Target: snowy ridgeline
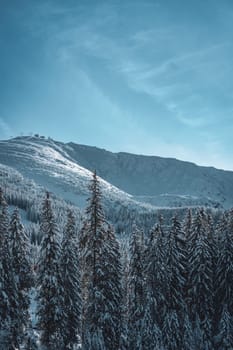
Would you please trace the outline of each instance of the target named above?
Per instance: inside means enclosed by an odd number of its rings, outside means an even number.
[[[86,350],[195,350],[199,349],[212,350],[229,350],[233,348],[233,210],[224,212],[213,220],[211,213],[203,209],[192,211],[187,209],[182,221],[175,215],[168,225],[160,215],[158,222],[154,222],[149,234],[138,228],[137,224],[132,225],[130,235],[122,235],[117,238],[113,228],[106,219],[102,205],[101,184],[95,173],[89,185],[90,193],[84,219],[75,212],[76,208],[64,202],[64,212],[58,199],[47,192],[41,191],[39,211],[40,217],[39,231],[33,235],[29,230],[26,234],[17,209],[10,216],[4,193],[0,191],[0,349],[49,350],[81,349]],[[29,198],[33,197],[27,187],[26,191]],[[8,190],[15,181],[8,184]]]
[[[166,158],[136,155],[124,153],[114,153],[93,147],[80,145],[73,143],[64,143],[39,137],[28,137],[24,136],[5,141],[0,141],[0,163],[9,166],[18,171],[24,176],[45,187],[59,197],[72,201],[75,205],[84,206],[86,197],[88,193],[88,184],[91,178],[92,171],[96,170],[100,178],[102,193],[107,206],[112,206],[116,203],[129,207],[140,212],[150,212],[160,208],[170,208],[206,206],[216,208],[223,208],[228,209],[233,206],[233,172],[198,166],[194,164]]]

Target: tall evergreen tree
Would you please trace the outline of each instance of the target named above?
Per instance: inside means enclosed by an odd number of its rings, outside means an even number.
[[[48,193],[42,205],[41,222],[41,230],[43,237],[38,265],[38,278],[37,282],[38,292],[37,298],[38,304],[37,314],[38,318],[38,327],[41,332],[41,343],[44,347],[47,350],[63,349],[63,322],[64,316],[62,308],[64,304],[64,291],[61,279],[61,273],[59,267],[60,249],[60,245],[58,241],[58,230],[52,208],[49,194]]]
[[[166,323],[169,327],[173,327],[177,326],[176,333],[175,343],[178,349],[182,347],[183,324],[186,311],[186,307],[184,295],[185,285],[185,265],[184,242],[184,233],[180,223],[175,216],[172,220],[172,225],[167,238],[166,261],[167,285],[167,289],[166,293],[168,308],[166,316],[164,326]],[[167,332],[165,325],[163,328],[163,334],[166,339]],[[171,315],[172,318],[171,323],[168,319]],[[169,346],[172,348],[172,344],[170,344]]]
[[[186,308],[184,300],[185,274],[185,263],[184,244],[183,240],[184,234],[180,223],[175,216],[172,220],[172,224],[171,228],[169,232],[167,244],[167,255],[166,259],[167,263],[168,285],[168,301],[170,310],[175,310],[177,314],[179,321],[184,316],[185,308]]]
[[[115,349],[119,348],[119,344],[122,330],[122,314],[123,310],[122,303],[122,285],[121,281],[122,277],[122,271],[120,251],[119,244],[116,238],[114,230],[112,226],[108,225],[105,244],[103,248],[103,255],[102,253],[106,282],[106,286],[104,292],[107,304],[107,306],[105,318],[105,322],[103,330],[103,335],[105,339],[106,349]]]
[[[161,329],[163,324],[167,308],[167,301],[166,297],[167,285],[166,261],[165,250],[165,238],[162,233],[160,225],[156,225],[150,232],[150,237],[144,266],[144,270],[146,278],[147,292],[147,301],[149,294],[150,305],[150,309],[152,322],[158,324]]]
[[[18,301],[18,313],[19,315],[17,331],[18,333],[18,338],[23,333],[28,325],[29,317],[29,291],[32,286],[33,281],[31,275],[31,269],[29,261],[28,241],[25,233],[24,228],[21,222],[19,214],[18,209],[15,209],[12,215],[10,224],[9,237],[9,248],[11,256],[11,260],[12,268],[16,286],[16,290]]]
[[[161,330],[157,324],[153,319],[152,317],[154,308],[154,301],[148,290],[147,297],[142,325],[141,335],[142,343],[142,349],[145,350],[161,350],[163,349],[162,344],[162,334]]]
[[[9,245],[9,219],[8,208],[7,204],[3,195],[2,189],[0,189],[0,322],[1,326],[0,333],[0,344],[3,349],[10,350],[19,347],[19,342],[20,342],[18,330],[20,317],[19,308],[19,303],[16,280],[15,280],[13,271],[12,262],[12,258]]]
[[[184,296],[186,304],[187,306],[188,304],[188,296],[190,288],[189,283],[189,261],[191,256],[193,252],[192,241],[192,219],[193,221],[192,215],[192,211],[190,210],[189,209],[183,223],[184,239],[184,255],[185,261],[184,259],[185,264],[184,269],[184,276],[185,280],[184,291]]]
[[[79,263],[77,255],[78,248],[77,243],[77,238],[75,226],[75,219],[73,213],[68,209],[67,219],[67,223],[65,228],[61,251],[60,266],[62,278],[64,304],[62,305],[64,313],[63,320],[63,329],[64,349],[72,349],[75,343],[76,345],[78,341],[77,335],[80,335],[81,327],[80,320],[81,322],[81,301],[80,278]]]
[[[223,308],[221,318],[219,322],[219,325],[217,334],[215,338],[216,345],[216,349],[221,350],[232,350],[233,348],[233,318],[229,313],[227,309],[227,308],[226,304]]]
[[[203,213],[199,211],[194,219],[192,229],[192,236],[193,254],[191,254],[189,262],[190,269],[189,278],[189,304],[191,319],[194,321],[199,319],[201,323],[200,327],[203,332],[206,346],[208,345],[211,350],[212,334],[213,301],[213,268],[211,251],[206,232],[205,222],[203,220]]]
[[[175,310],[172,310],[167,312],[164,323],[163,328],[163,337],[165,348],[168,350],[174,350],[181,349],[182,339],[181,334],[179,330],[180,324],[179,325],[177,314]]]
[[[218,260],[217,264],[216,291],[216,304],[218,311],[218,316],[220,317],[222,313],[224,305],[227,305],[228,310],[231,316],[233,316],[233,210],[228,215],[227,219],[223,217],[221,234],[222,233],[220,245],[220,251]]]
[[[83,340],[83,342],[88,330],[86,330],[87,320],[87,315],[88,301],[91,288],[91,284],[93,269],[92,263],[93,261],[91,253],[92,244],[92,240],[90,238],[89,234],[90,226],[88,220],[85,220],[81,229],[78,236],[78,251],[80,271],[80,275],[81,297],[82,302],[81,319],[81,323],[82,327],[81,332],[82,332],[81,336]]]
[[[136,225],[134,225],[132,231],[130,243],[130,258],[129,281],[129,316],[128,325],[129,349],[138,349],[142,347],[142,333],[144,313],[145,301],[145,287],[143,271],[144,273],[144,267],[143,254],[144,256],[142,241],[142,234]]]
[[[86,210],[88,221],[85,225],[86,232],[82,232],[81,247],[83,251],[82,258],[87,263],[86,268],[89,273],[89,281],[86,282],[90,287],[86,299],[86,310],[84,310],[84,322],[83,343],[85,349],[92,350],[97,348],[93,344],[98,334],[102,334],[104,345],[108,350],[119,348],[120,334],[120,313],[119,315],[121,297],[120,286],[120,262],[117,243],[113,231],[109,229],[105,219],[101,203],[101,193],[100,184],[95,172],[90,185],[91,196],[88,201],[88,206]],[[92,339],[91,346],[89,340]]]

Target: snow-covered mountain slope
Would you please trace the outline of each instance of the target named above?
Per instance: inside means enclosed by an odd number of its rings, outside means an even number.
[[[119,203],[132,208],[150,211],[156,207],[182,207],[203,205],[215,207],[222,206],[226,208],[233,206],[233,172],[220,170],[214,168],[200,167],[194,164],[171,159],[157,157],[136,155],[124,153],[114,153],[93,147],[70,143],[66,144],[39,137],[17,137],[17,138],[5,141],[0,141],[0,162],[17,170],[24,176],[47,188],[64,199],[69,200],[79,206],[83,206],[88,193],[88,185],[94,168],[101,178],[103,194],[106,201],[115,205]]]
[[[73,203],[82,208],[86,203],[87,196],[89,196],[89,186],[92,175],[91,171],[79,165],[67,152],[69,148],[67,145],[46,139],[35,137],[20,137],[0,142],[0,163],[19,171],[21,176],[32,180],[37,184],[44,187],[58,196]],[[100,179],[105,205],[121,203],[135,208],[148,209],[151,205],[138,202],[132,196],[121,190],[101,178]]]
[[[82,166],[88,169],[96,169],[101,177],[130,194],[138,197],[135,198],[152,204],[156,204],[162,206],[201,205],[218,203],[224,207],[228,208],[233,206],[233,172],[229,171],[219,170],[212,167],[206,167],[198,166],[192,163],[169,158],[163,158],[155,156],[147,156],[124,153],[113,153],[99,148],[68,143],[68,153]]]

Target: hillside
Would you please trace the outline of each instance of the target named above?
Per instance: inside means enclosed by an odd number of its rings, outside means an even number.
[[[70,143],[68,153],[82,166],[90,170],[96,169],[100,176],[109,182],[134,196],[137,200],[141,200],[162,206],[176,206],[175,202],[182,202],[186,205],[199,204],[203,199],[203,204],[209,200],[220,203],[223,207],[228,208],[233,205],[233,172],[221,170],[211,167],[198,166],[192,163],[182,161],[175,159],[152,156],[137,155],[126,153],[114,153],[94,147],[86,146]]]
[[[159,207],[174,208],[196,206],[206,206],[218,208],[229,208],[233,206],[233,172],[221,170],[210,167],[201,167],[189,162],[180,161],[175,159],[163,158],[155,156],[147,156],[124,153],[113,153],[99,148],[71,143],[64,143],[39,137],[19,137],[4,141],[0,141],[0,163],[9,166],[18,171],[24,176],[43,186],[65,199],[70,201],[79,206],[83,207],[88,193],[88,185],[92,172],[95,168],[101,179],[101,184],[105,200],[112,203],[118,202],[136,208],[148,210]]]

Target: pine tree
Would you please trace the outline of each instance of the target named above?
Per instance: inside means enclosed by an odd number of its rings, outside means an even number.
[[[163,236],[161,229],[159,225],[157,225],[151,230],[150,234],[150,238],[147,251],[144,267],[145,277],[146,275],[147,294],[151,297],[150,303],[150,307],[152,322],[158,324],[161,329],[163,324],[167,308],[167,302],[166,298],[167,284],[168,283],[167,276],[166,268],[165,245],[165,239]]]
[[[153,321],[152,317],[152,313],[154,309],[154,301],[149,292],[148,292],[145,309],[144,316],[142,324],[142,332],[141,330],[142,336],[141,335],[142,341],[142,349],[145,350],[157,350],[155,349],[161,350],[162,348],[162,333],[158,325]]]
[[[191,210],[188,210],[185,219],[183,223],[184,239],[184,259],[185,257],[184,263],[185,261],[184,270],[184,276],[185,280],[184,291],[184,296],[186,304],[187,306],[188,304],[188,296],[190,288],[189,283],[189,261],[193,251],[192,242],[192,227],[193,223],[192,212]]]
[[[63,318],[63,329],[64,349],[72,349],[73,345],[77,343],[77,335],[80,334],[81,326],[80,322],[81,312],[81,301],[80,278],[79,263],[77,255],[78,250],[76,233],[75,226],[75,219],[73,214],[69,209],[67,216],[67,223],[65,229],[62,245],[60,263],[64,296],[63,294],[64,302],[63,309],[65,314]]]
[[[213,267],[211,251],[206,232],[206,228],[204,218],[202,212],[198,212],[193,222],[192,229],[192,238],[193,252],[190,256],[189,264],[190,268],[189,279],[189,305],[191,320],[194,321],[198,318],[200,321],[200,326],[206,346],[210,346],[211,350],[212,330],[213,304]]]
[[[100,350],[107,350],[107,348],[105,346],[104,338],[101,330],[100,329],[91,333],[87,338],[87,343],[86,347],[87,349]]]
[[[109,227],[105,219],[101,203],[101,195],[100,184],[95,172],[90,186],[91,196],[88,201],[88,206],[86,211],[88,220],[85,225],[86,232],[82,232],[81,238],[82,260],[86,262],[86,268],[89,273],[89,278],[83,282],[90,287],[86,297],[86,310],[84,310],[84,323],[83,340],[84,348],[90,350],[96,350],[97,344],[95,348],[93,342],[97,335],[102,334],[104,346],[109,350],[118,348],[120,339],[120,324],[121,318],[119,313],[121,308],[120,305],[121,299],[120,284],[121,276],[119,275],[120,269],[119,249],[113,232]],[[91,346],[89,340],[92,339]]]
[[[233,348],[233,318],[229,313],[227,309],[227,308],[226,304],[223,308],[222,315],[219,323],[218,332],[215,338],[216,344],[216,348],[219,350],[232,350]]]
[[[129,253],[128,246],[124,240],[122,240],[121,249],[121,255],[122,273],[122,277],[121,281],[122,287],[122,315],[121,320],[122,318],[121,327],[122,327],[121,332],[120,345],[120,349],[124,350],[128,350],[128,311],[129,299],[128,301],[129,295],[128,291],[129,277]]]
[[[196,347],[194,333],[192,324],[187,314],[186,313],[184,320],[183,332],[182,341],[182,345],[181,349],[184,350],[194,350],[198,349]]]
[[[44,201],[42,206],[41,221],[41,232],[43,236],[40,257],[38,264],[38,278],[37,283],[38,293],[37,297],[38,305],[37,313],[38,319],[38,327],[41,332],[41,343],[46,350],[61,349],[63,348],[63,341],[62,337],[63,331],[63,322],[64,316],[62,308],[64,304],[64,292],[61,280],[61,276],[59,268],[60,248],[58,241],[58,230],[53,213],[49,194],[47,193],[46,199]]]
[[[115,236],[114,230],[112,226],[108,225],[105,244],[103,248],[103,255],[102,253],[104,270],[105,270],[106,286],[104,292],[105,297],[107,304],[104,327],[103,328],[103,335],[105,340],[106,348],[109,349],[115,349],[119,348],[119,344],[122,330],[122,286],[121,282],[122,276],[122,271],[120,251],[119,244]]]
[[[144,253],[142,247],[142,235],[140,230],[134,224],[132,232],[130,243],[130,258],[129,281],[129,318],[128,323],[129,349],[139,349],[142,345],[142,325],[143,323],[145,302],[144,299],[145,294],[144,285],[144,275],[143,277],[144,266],[143,257]]]
[[[19,214],[18,209],[15,209],[12,215],[10,224],[9,237],[9,248],[11,256],[11,260],[12,268],[16,286],[16,290],[18,302],[18,323],[17,330],[15,330],[18,334],[18,338],[22,338],[22,334],[25,329],[28,325],[29,315],[29,291],[32,286],[31,267],[28,258],[29,253],[28,250],[27,240],[23,225],[22,225]]]
[[[81,297],[82,303],[81,318],[82,332],[81,336],[83,341],[88,331],[87,329],[87,314],[89,294],[91,289],[91,282],[93,270],[92,262],[93,262],[91,253],[92,251],[92,241],[89,236],[90,226],[88,220],[85,220],[81,229],[78,236],[78,251],[80,271],[80,275]]]
[[[18,330],[20,317],[19,308],[19,302],[17,290],[17,286],[16,281],[14,277],[12,263],[12,258],[9,246],[9,220],[8,207],[4,197],[1,188],[0,191],[0,322],[1,326],[0,335],[0,344],[3,349],[9,350],[15,347],[19,347],[19,335]]]
[[[166,252],[166,275],[167,280],[166,291],[165,295],[167,304],[167,310],[165,320],[163,326],[163,335],[166,340],[167,336],[166,334],[167,330],[165,329],[164,324],[168,323],[167,324],[173,327],[177,326],[176,331],[176,344],[178,348],[181,348],[182,344],[183,324],[186,311],[186,306],[184,297],[185,279],[185,266],[184,243],[184,233],[182,230],[180,223],[175,216],[172,220],[172,224],[171,228],[167,237]],[[174,315],[176,316],[175,320],[170,321],[174,323],[169,324],[169,316],[173,317]],[[172,346],[171,344],[168,346]]]
[[[164,322],[163,329],[163,337],[165,348],[168,350],[176,350],[181,348],[180,344],[182,344],[182,340],[180,331],[179,330],[180,325],[178,319],[176,311],[172,310],[167,312]]]
[[[211,350],[214,348],[209,348],[208,344],[207,343],[207,347],[205,343],[206,338],[205,334],[201,325],[202,323],[200,320],[199,316],[197,314],[196,318],[193,323],[193,337],[195,346],[194,347],[195,350],[198,349]]]
[[[170,310],[175,310],[177,314],[179,321],[181,321],[184,315],[185,309],[186,307],[184,301],[185,275],[185,258],[183,242],[183,238],[184,234],[182,230],[181,225],[177,218],[175,216],[172,220],[172,226],[169,232],[167,244],[167,254],[166,261],[167,259],[168,287],[168,301]]]

